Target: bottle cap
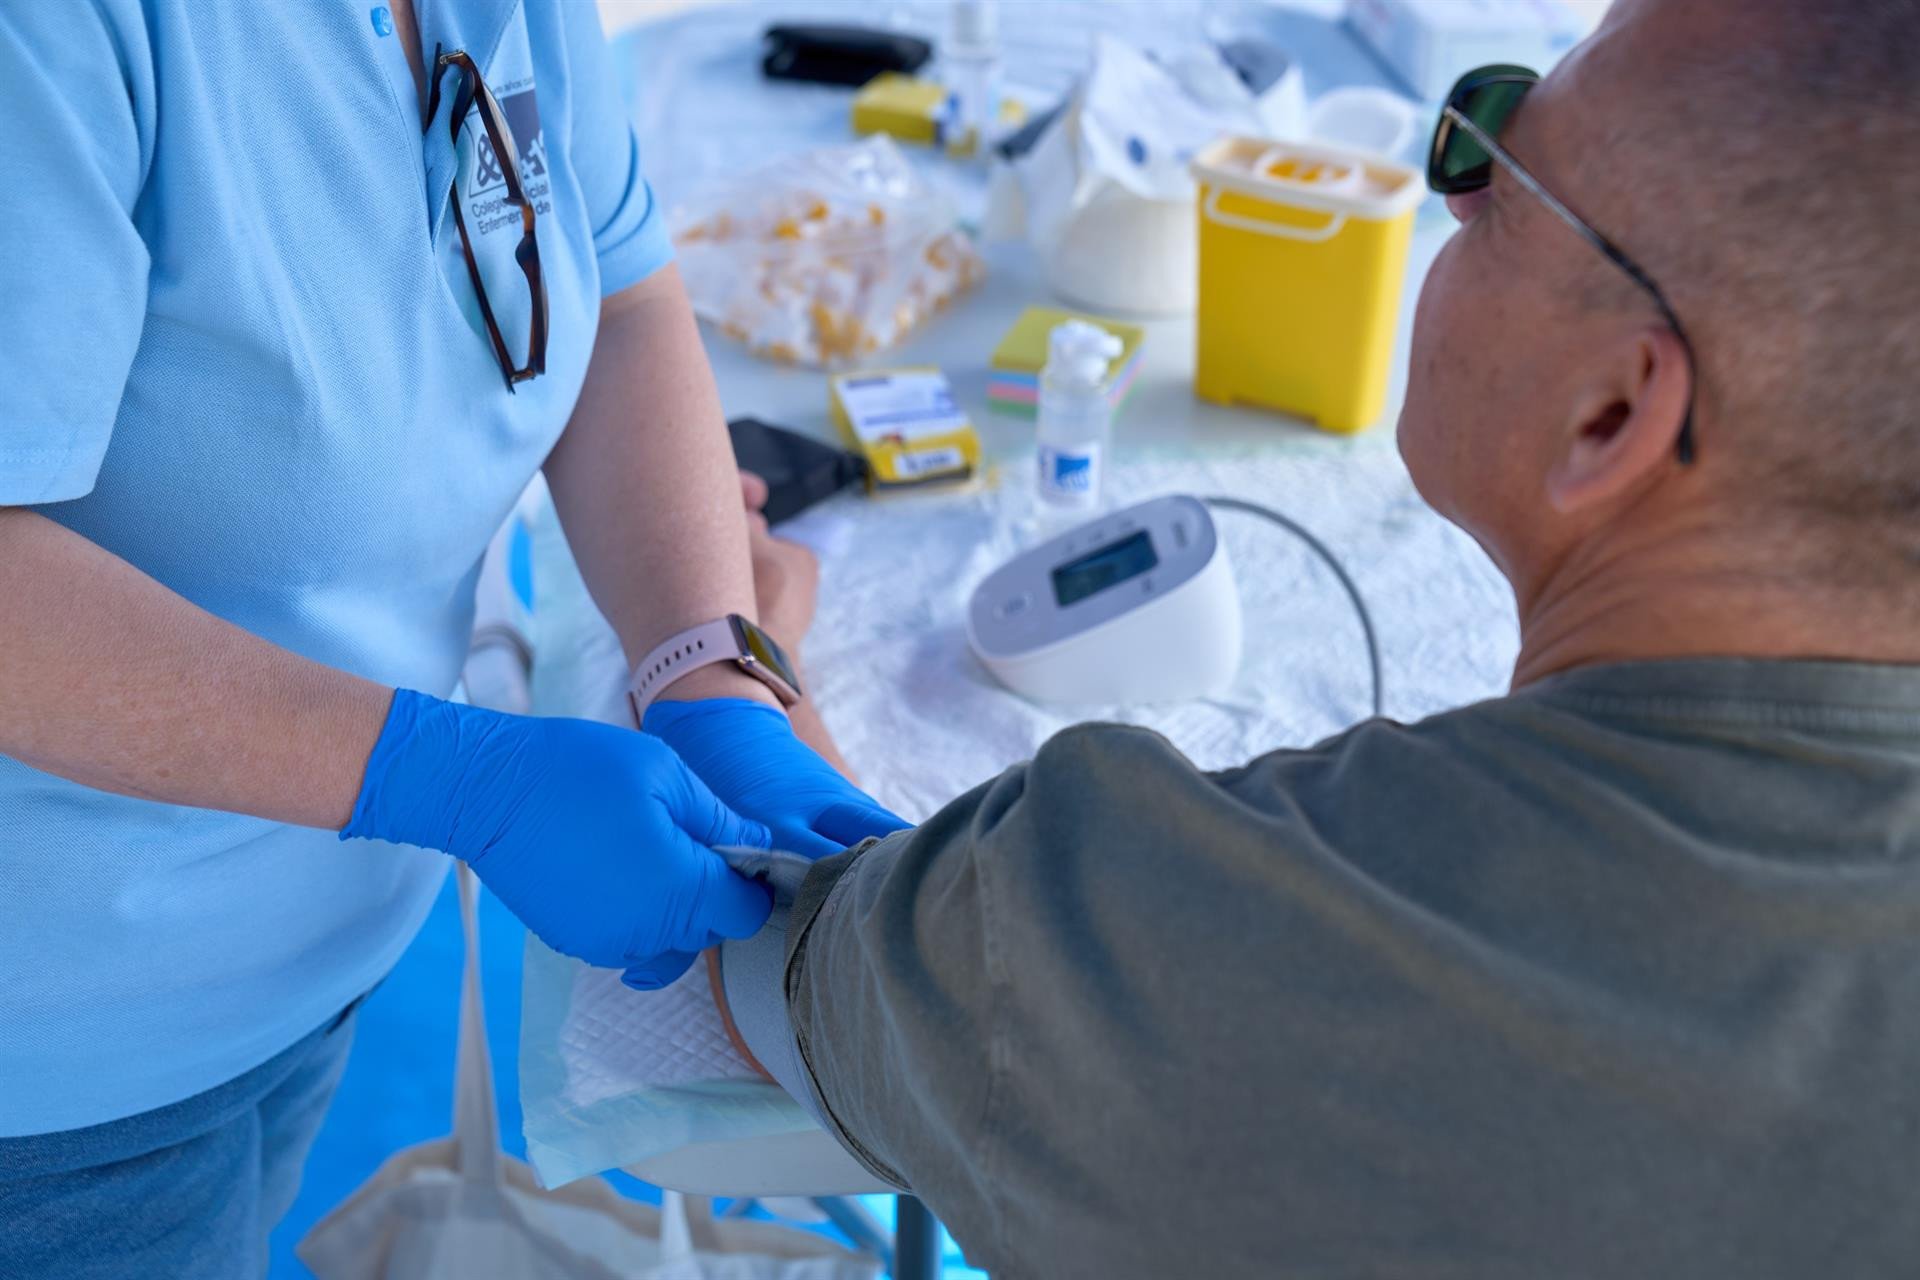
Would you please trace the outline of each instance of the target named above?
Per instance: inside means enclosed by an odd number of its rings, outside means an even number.
[[[997,39],[997,5],[995,0],[955,0],[952,11],[951,41],[953,45],[971,48],[994,45]]]
[[[1104,329],[1082,320],[1072,319],[1055,326],[1051,331],[1046,376],[1062,378],[1088,386],[1098,385],[1106,376],[1110,363],[1125,347],[1121,340]]]

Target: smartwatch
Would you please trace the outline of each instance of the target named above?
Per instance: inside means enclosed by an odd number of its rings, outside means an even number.
[[[650,652],[634,671],[627,691],[636,726],[642,725],[647,708],[661,690],[677,678],[699,668],[720,663],[731,663],[768,686],[783,706],[791,707],[803,697],[796,672],[782,648],[754,622],[735,613],[681,632]]]

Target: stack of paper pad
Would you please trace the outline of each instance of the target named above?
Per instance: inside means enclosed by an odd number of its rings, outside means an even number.
[[[987,391],[989,403],[1000,412],[1032,417],[1037,413],[1040,372],[1046,361],[1050,334],[1055,327],[1071,319],[1080,319],[1101,327],[1121,340],[1124,348],[1109,368],[1108,395],[1116,411],[1124,401],[1138,372],[1145,334],[1141,327],[1100,317],[1044,307],[1028,307],[1003,338],[992,355]]]

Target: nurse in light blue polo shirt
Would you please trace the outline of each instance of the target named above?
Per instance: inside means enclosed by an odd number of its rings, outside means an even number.
[[[754,611],[747,528],[711,377],[615,85],[594,5],[580,0],[444,0],[207,4],[184,0],[103,0],[0,7],[0,1009],[0,1275],[256,1275],[345,1052],[350,1005],[390,968],[425,915],[454,853],[549,943],[649,986],[672,979],[704,945],[756,929],[767,910],[762,890],[728,873],[709,845],[771,842],[817,854],[896,825],[798,741],[782,708],[792,694],[725,661],[666,684],[642,734],[578,722],[510,717],[453,705],[483,549],[532,475],[543,467],[587,581],[635,662],[706,623]]]

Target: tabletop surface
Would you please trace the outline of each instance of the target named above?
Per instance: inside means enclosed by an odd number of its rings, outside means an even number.
[[[777,155],[851,141],[849,90],[765,81],[758,71],[758,35],[770,21],[809,16],[841,21],[881,14],[903,30],[939,37],[946,7],[935,0],[903,0],[892,4],[733,5],[682,11],[630,30],[615,41],[649,177],[669,210],[711,184]],[[1002,5],[1004,78],[1017,92],[1042,102],[1067,92],[1089,55],[1093,30],[1118,28],[1125,37],[1157,51],[1192,43],[1206,30],[1258,31],[1276,41],[1300,63],[1310,96],[1344,85],[1396,86],[1372,56],[1334,19],[1340,5],[1298,0],[1291,4],[1130,3],[1126,0],[1045,0],[1046,23],[1015,23],[1018,13],[1041,11],[1041,5]],[[1218,452],[1273,447],[1377,455],[1403,399],[1409,323],[1426,268],[1452,231],[1452,221],[1433,199],[1417,215],[1386,410],[1372,435],[1351,439],[1329,436],[1285,415],[1207,404],[1193,395],[1194,317],[1144,319],[1148,340],[1135,390],[1115,424],[1114,455],[1119,462],[1139,451]],[[872,363],[937,365],[944,369],[992,455],[1011,460],[1033,450],[1033,423],[991,412],[984,394],[989,353],[1023,309],[1034,304],[1069,305],[1050,295],[1037,256],[1022,243],[989,243],[985,284]],[[707,344],[728,416],[752,415],[831,439],[823,374],[773,364],[708,328]],[[984,170],[909,147],[920,171],[955,194],[964,213],[976,213],[984,200]]]
[[[1033,522],[1034,423],[994,411],[985,398],[989,353],[1025,306],[1053,303],[1034,253],[1021,242],[986,245],[987,280],[873,365],[938,364],[980,432],[991,465],[969,493],[830,503],[790,527],[822,553],[820,612],[802,655],[809,687],[847,757],[880,800],[917,819],[972,783],[1030,755],[1047,736],[1090,712],[1034,707],[997,688],[968,656],[963,623],[969,589],[997,564],[1045,534]],[[1372,429],[1343,438],[1283,415],[1200,402],[1193,393],[1194,319],[1150,319],[1141,373],[1115,424],[1108,481],[1112,504],[1168,492],[1216,493],[1264,503],[1297,518],[1336,548],[1370,603],[1381,637],[1389,715],[1406,720],[1503,692],[1517,642],[1510,592],[1481,550],[1418,499],[1392,434],[1404,392],[1409,323],[1424,275],[1454,225],[1435,199],[1417,213],[1386,412]],[[615,43],[650,181],[669,210],[709,185],[774,157],[851,141],[848,90],[764,82],[758,70],[759,33],[771,21],[808,17],[881,19],[938,36],[946,6],[935,0],[846,6],[738,4],[683,12],[630,30]],[[1231,695],[1167,708],[1101,707],[1097,716],[1154,727],[1204,767],[1225,767],[1271,748],[1315,742],[1366,713],[1365,667],[1354,650],[1352,606],[1301,548],[1259,524],[1231,518],[1222,530],[1234,558],[1250,643]],[[1161,53],[1228,24],[1238,33],[1254,22],[1301,65],[1309,97],[1344,84],[1387,85],[1387,74],[1335,19],[1339,5],[1044,0],[1050,23],[1014,23],[1004,15],[1042,9],[1003,3],[1005,80],[1025,97],[1064,93],[1087,62],[1091,31],[1102,25]],[[831,439],[825,373],[770,363],[709,327],[703,331],[725,408]],[[984,173],[912,148],[917,169],[967,203],[983,203]]]

